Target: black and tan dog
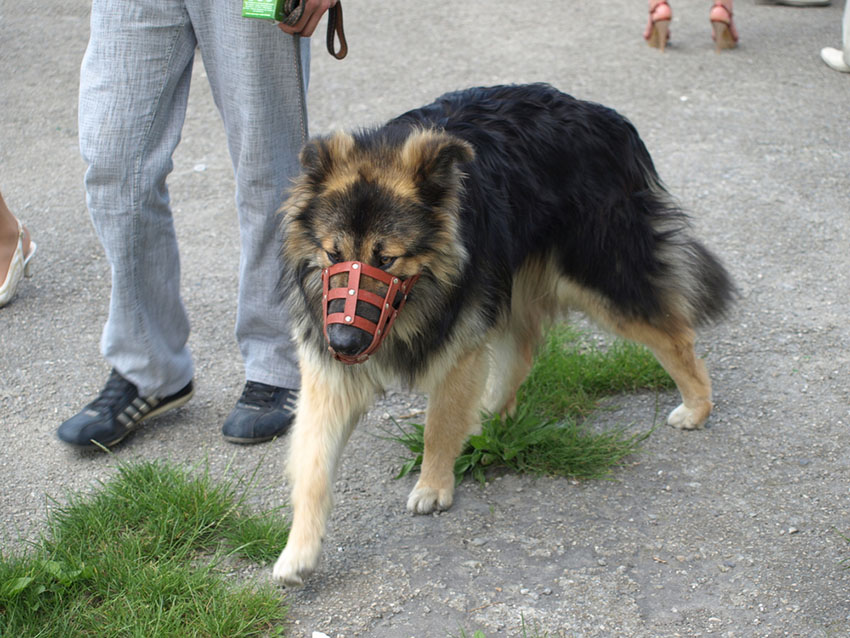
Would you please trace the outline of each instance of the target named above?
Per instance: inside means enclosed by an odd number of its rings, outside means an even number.
[[[632,125],[613,110],[537,85],[472,89],[448,94],[379,128],[350,135],[342,133],[310,142],[302,152],[303,171],[284,207],[284,271],[301,363],[302,383],[288,461],[294,516],[289,542],[274,567],[274,578],[295,585],[317,565],[331,503],[331,491],[341,451],[361,416],[386,386],[405,384],[429,393],[422,472],[406,504],[416,514],[450,507],[454,496],[453,464],[467,436],[479,427],[480,411],[510,412],[545,326],[569,309],[580,309],[615,334],[647,345],[676,382],[684,402],[669,415],[669,425],[684,429],[700,428],[712,410],[710,378],[694,351],[695,328],[722,315],[733,294],[731,281],[719,261],[691,235],[687,220],[661,184],[647,150]]]

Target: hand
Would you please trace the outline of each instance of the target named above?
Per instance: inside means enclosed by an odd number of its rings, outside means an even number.
[[[278,26],[281,30],[291,35],[299,35],[303,37],[310,37],[324,14],[337,3],[337,0],[302,0],[304,7],[301,18],[294,25],[289,26],[279,22]]]

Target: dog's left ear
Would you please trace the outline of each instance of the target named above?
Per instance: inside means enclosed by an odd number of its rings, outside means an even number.
[[[336,164],[342,163],[347,159],[355,145],[354,138],[349,134],[342,132],[338,132],[329,136],[316,138],[310,141],[302,148],[299,158],[305,173],[317,183],[326,178]]]
[[[475,154],[473,148],[468,142],[444,132],[428,130],[412,133],[404,143],[401,153],[401,159],[404,167],[412,176],[425,205],[436,206],[443,202],[446,196],[455,193],[459,187],[462,174],[457,165],[473,161]]]

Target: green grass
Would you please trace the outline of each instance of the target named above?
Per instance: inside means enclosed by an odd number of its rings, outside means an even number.
[[[549,633],[544,631],[542,634],[536,622],[533,629],[533,633],[529,633],[529,628],[526,624],[524,617],[521,617],[521,625],[519,629],[522,633],[516,634],[518,638],[549,638]],[[465,630],[461,629],[458,638],[487,638],[484,632],[480,630],[476,630],[473,634],[467,634]]]
[[[590,343],[585,334],[565,326],[559,326],[551,331],[537,357],[531,372],[518,393],[518,410],[514,417],[484,416],[481,435],[470,436],[455,465],[456,482],[469,475],[483,483],[487,466],[503,466],[518,472],[568,476],[585,479],[605,477],[626,457],[635,452],[652,431],[631,433],[625,427],[597,433],[584,425],[584,421],[598,406],[601,399],[616,393],[646,389],[658,390],[674,387],[673,382],[645,347],[619,340],[604,350]],[[398,478],[420,468],[424,446],[424,426],[417,424],[405,426],[396,423],[396,430],[387,432],[387,437],[404,445],[413,456],[404,461]]]
[[[152,462],[120,466],[116,476],[88,495],[73,495],[49,514],[47,531],[28,551],[0,558],[0,636],[33,637],[145,637],[268,636],[283,635],[282,624],[287,613],[279,590],[271,586],[236,584],[225,573],[235,557],[263,563],[274,559],[287,540],[288,528],[280,511],[253,513],[246,506],[245,495],[254,478],[213,481],[207,472],[184,470],[164,463]]]
[[[549,419],[576,419],[586,417],[597,408],[600,399],[619,393],[643,390],[661,390],[675,387],[671,379],[646,348],[634,343],[616,340],[607,348],[603,349],[591,342],[584,333],[566,325],[559,325],[552,329],[538,353],[532,370],[518,393],[518,404],[527,406],[537,416]]]

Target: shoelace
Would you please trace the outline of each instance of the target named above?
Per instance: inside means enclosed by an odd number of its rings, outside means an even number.
[[[272,408],[278,406],[278,398],[282,392],[289,395],[284,402],[283,407],[291,411],[294,409],[294,399],[296,393],[290,390],[257,382],[247,381],[239,402],[264,408]]]
[[[88,408],[97,411],[101,411],[114,408],[119,399],[123,398],[129,391],[131,392],[136,390],[135,386],[129,381],[113,370],[110,375],[105,386],[97,398],[89,404]]]

